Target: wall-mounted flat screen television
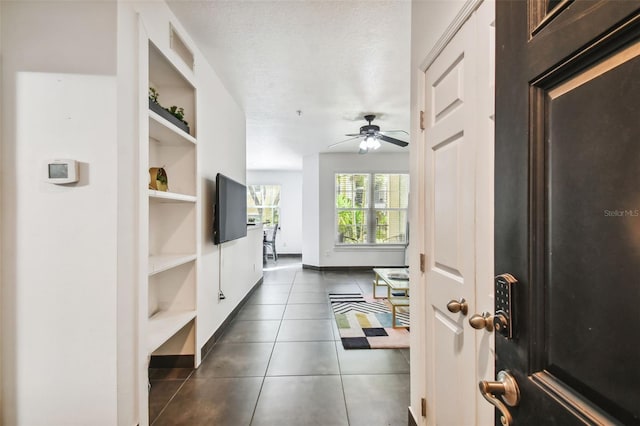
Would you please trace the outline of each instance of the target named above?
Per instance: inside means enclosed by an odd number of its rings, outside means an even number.
[[[213,238],[214,243],[218,244],[247,236],[247,227],[246,223],[247,209],[247,195],[246,186],[227,177],[219,172],[216,177],[216,190],[214,211]]]

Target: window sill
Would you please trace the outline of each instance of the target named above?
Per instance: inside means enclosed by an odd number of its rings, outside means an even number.
[[[361,251],[365,250],[368,251],[372,250],[383,251],[402,251],[406,248],[406,244],[360,244],[356,245],[352,244],[334,244],[334,251]]]

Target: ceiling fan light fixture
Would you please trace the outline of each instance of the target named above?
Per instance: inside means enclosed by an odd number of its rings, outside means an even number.
[[[371,148],[376,149],[375,147],[377,141],[375,137],[370,135],[371,136],[367,136],[364,141],[366,145],[366,148]],[[379,146],[379,141],[378,144]]]
[[[329,148],[348,142],[353,141],[357,139],[361,139],[359,146],[359,153],[364,154],[372,150],[377,150],[382,146],[381,142],[386,142],[401,147],[405,147],[409,145],[408,142],[392,137],[380,131],[380,126],[371,124],[376,115],[366,115],[365,118],[368,124],[359,128],[359,133],[345,134],[350,138],[330,145]],[[386,133],[395,133],[400,132],[408,135],[407,132],[400,130],[387,130]]]

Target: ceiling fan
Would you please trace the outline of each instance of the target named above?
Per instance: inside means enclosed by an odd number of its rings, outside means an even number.
[[[408,135],[408,133],[401,130],[381,131],[379,126],[371,124],[375,117],[375,115],[365,115],[364,118],[369,123],[366,125],[361,127],[359,133],[355,134],[347,134],[344,136],[350,136],[350,138],[333,144],[328,146],[331,148],[340,144],[362,138],[362,140],[359,145],[359,153],[364,154],[372,150],[378,150],[381,146],[380,141],[388,142],[401,147],[406,147],[409,143],[389,136],[386,133],[403,133]]]

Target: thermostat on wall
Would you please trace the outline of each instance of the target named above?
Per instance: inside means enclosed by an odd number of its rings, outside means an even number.
[[[65,159],[56,159],[48,162],[46,166],[46,174],[48,182],[54,184],[65,184],[77,182],[79,180],[78,165],[75,160]]]

